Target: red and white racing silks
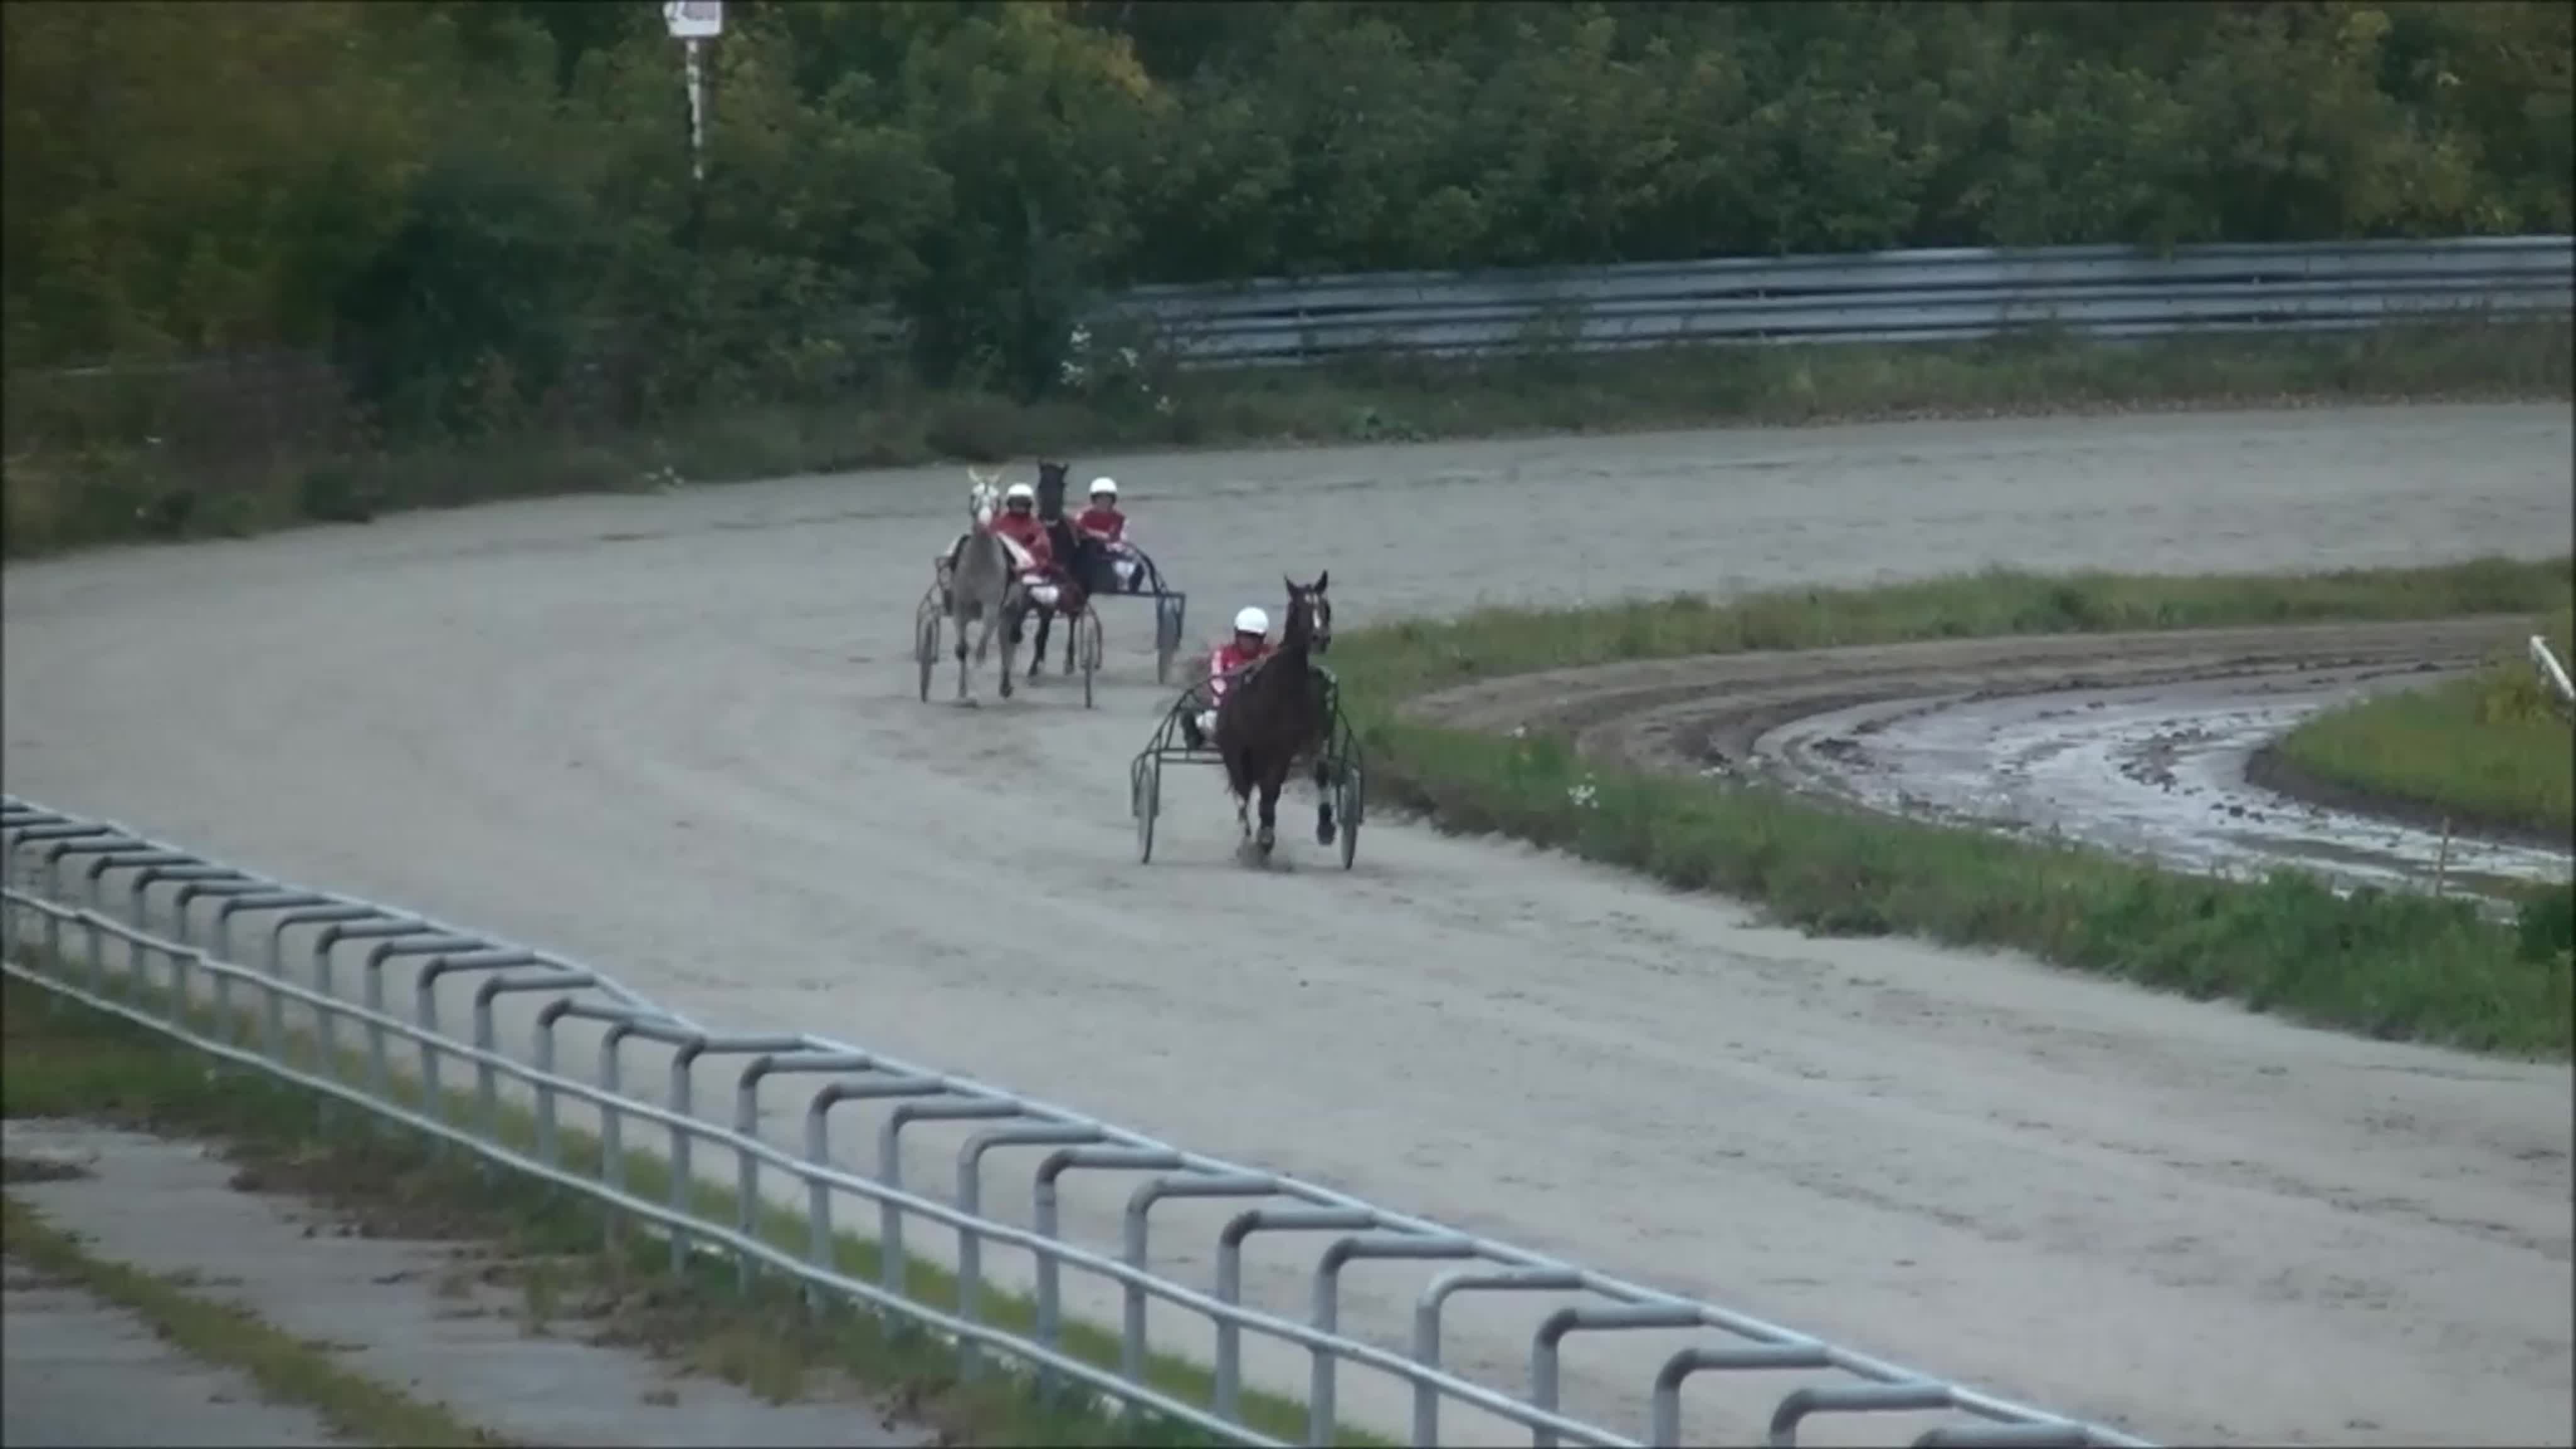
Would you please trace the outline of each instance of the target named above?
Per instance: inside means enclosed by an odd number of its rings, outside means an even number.
[[[1107,543],[1123,543],[1127,517],[1115,508],[1106,508],[1095,505],[1084,510],[1075,521],[1076,528],[1083,533]]]
[[[1233,640],[1229,640],[1214,651],[1210,659],[1209,694],[1212,703],[1221,701],[1235,679],[1272,652],[1272,646],[1266,638],[1248,648]]]
[[[991,530],[1019,548],[1028,561],[1027,567],[1030,572],[1051,572],[1053,566],[1051,541],[1043,523],[1031,514],[1004,512],[993,519]]]

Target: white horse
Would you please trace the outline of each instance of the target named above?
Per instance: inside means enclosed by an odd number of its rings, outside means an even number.
[[[973,645],[974,660],[981,665],[995,630],[1021,609],[1023,589],[1018,561],[1007,540],[991,529],[1000,505],[998,475],[969,468],[971,528],[958,547],[947,578],[948,610],[958,664],[958,704],[975,706],[968,661],[967,623],[972,619],[978,626]],[[1008,630],[1004,629],[999,693],[1006,699],[1012,696],[1016,646]]]

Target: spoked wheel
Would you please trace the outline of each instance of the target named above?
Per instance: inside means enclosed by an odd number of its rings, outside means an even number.
[[[1087,709],[1093,707],[1095,676],[1101,666],[1105,649],[1105,629],[1095,609],[1088,609],[1075,626],[1073,645],[1078,654],[1083,683],[1083,702]]]
[[[1160,758],[1149,753],[1137,761],[1131,773],[1131,809],[1136,821],[1141,862],[1149,864],[1153,849],[1156,818],[1159,812],[1159,794]]]
[[[1158,685],[1168,683],[1170,669],[1184,635],[1186,599],[1183,595],[1161,595],[1156,598],[1156,681]]]
[[[940,617],[927,599],[918,612],[916,622],[916,657],[919,667],[920,700],[927,703],[940,644]]]
[[[1364,796],[1362,774],[1359,765],[1347,764],[1337,774],[1334,791],[1334,800],[1340,861],[1346,871],[1354,865],[1356,852],[1356,842],[1363,816]]]

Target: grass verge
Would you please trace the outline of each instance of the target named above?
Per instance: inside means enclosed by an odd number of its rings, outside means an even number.
[[[474,1446],[499,1442],[435,1404],[417,1400],[389,1386],[340,1368],[327,1350],[288,1334],[247,1311],[193,1294],[180,1276],[155,1274],[90,1255],[75,1236],[51,1226],[33,1209],[12,1196],[0,1199],[0,1229],[10,1253],[50,1277],[72,1283],[143,1318],[183,1352],[199,1361],[241,1370],[274,1399],[309,1406],[336,1431],[362,1442],[391,1446]]]
[[[246,1071],[209,1072],[202,1052],[12,976],[0,1001],[0,1110],[10,1116],[71,1117],[217,1143],[258,1185],[324,1202],[385,1234],[490,1242],[536,1322],[581,1318],[614,1325],[619,1340],[775,1399],[799,1398],[819,1376],[846,1375],[903,1417],[935,1428],[952,1445],[1183,1445],[1204,1438],[1176,1424],[1102,1411],[1087,1392],[1042,1395],[1033,1380],[992,1353],[975,1381],[960,1381],[952,1347],[865,1311],[806,1311],[800,1287],[768,1273],[741,1292],[732,1261],[696,1254],[674,1275],[664,1241],[627,1231],[610,1243],[610,1214],[593,1200],[515,1173],[484,1173],[460,1152],[436,1152],[412,1133],[371,1131],[342,1110],[320,1116],[315,1093]],[[1245,1423],[1276,1438],[1302,1440],[1308,1416],[1304,1405],[1246,1387],[1241,1406]],[[1169,1354],[1148,1359],[1147,1380],[1174,1397],[1206,1406],[1214,1399],[1209,1370]],[[1111,1369],[1119,1363],[1119,1337],[1088,1323],[1065,1320],[1059,1343],[1065,1353]],[[955,1278],[932,1262],[907,1260],[905,1291],[916,1301],[951,1311],[959,1300]],[[627,1191],[652,1202],[668,1201],[670,1164],[649,1151],[626,1151]],[[979,1299],[982,1322],[1028,1335],[1036,1319],[1029,1299],[988,1286]],[[808,1233],[803,1213],[765,1205],[756,1229],[763,1240],[802,1258]],[[878,1245],[846,1232],[835,1240],[836,1268],[854,1279],[878,1281]],[[604,1153],[596,1137],[566,1128],[558,1137],[563,1167],[597,1181]],[[534,1154],[533,1117],[505,1103],[491,1135],[520,1152]],[[711,1224],[733,1222],[734,1196],[710,1183],[692,1184],[693,1211]],[[446,1120],[473,1120],[471,1093],[445,1091]],[[315,1043],[299,1034],[287,1043],[289,1061],[313,1071]],[[398,1073],[390,1086],[404,1106],[421,1107],[420,1084]],[[341,1081],[364,1081],[364,1062],[344,1050],[335,1071]],[[1377,1447],[1389,1442],[1344,1428],[1337,1443]],[[190,1010],[197,1031],[217,1031],[210,1007]],[[141,1002],[147,1011],[166,1012],[165,993]]]
[[[281,445],[269,463],[219,488],[158,444],[95,439],[74,449],[12,436],[0,472],[0,538],[13,556],[150,536],[235,536],[294,524],[516,496],[645,488],[672,476],[705,483],[927,462],[1175,448],[1410,441],[1552,432],[1609,432],[1706,425],[1770,425],[1934,415],[1992,416],[2203,406],[2569,396],[2572,328],[2565,318],[2397,326],[2347,334],[2189,336],[2106,342],[2043,329],[1971,343],[1658,349],[1590,356],[1543,348],[1504,360],[1360,358],[1316,368],[1184,373],[1117,397],[1028,402],[903,388],[806,407],[734,405],[631,436],[516,434],[342,457]]]
[[[1354,631],[1336,640],[1334,660],[1369,755],[1373,792],[1455,831],[1494,831],[1752,902],[1783,923],[1830,935],[1911,934],[1947,944],[2001,947],[2204,999],[2222,996],[2313,1024],[2505,1053],[2564,1058],[2571,1048],[2570,919],[2576,888],[2536,892],[2511,926],[2486,919],[2468,902],[2364,889],[2342,898],[2303,873],[2243,881],[2181,875],[2082,848],[2020,841],[1831,808],[1764,786],[1594,768],[1559,738],[1504,739],[1402,716],[1401,702],[1424,692],[1510,674],[1625,660],[1957,638],[2545,612],[2569,606],[2573,559],[2281,576],[2045,576],[2007,571],[1877,589],[1775,591],[1720,604],[1697,596],[1566,612],[1502,609]]]
[[[2565,710],[2543,689],[2518,637],[2473,675],[2354,703],[2305,720],[2274,746],[2279,760],[2307,782],[2324,786],[2344,802],[2434,824],[2444,821],[2563,844],[2576,834],[2576,745]],[[2543,634],[2564,661],[2576,636],[2576,612],[2563,609],[2524,632]]]

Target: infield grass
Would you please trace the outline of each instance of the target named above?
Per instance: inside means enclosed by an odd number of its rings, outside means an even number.
[[[2351,793],[2363,805],[2380,804],[2404,814],[2567,841],[2576,834],[2576,733],[2565,710],[2544,689],[2524,648],[2527,635],[2541,633],[2565,662],[2576,639],[2576,611],[2565,609],[2514,634],[2476,674],[2323,711],[2284,735],[2276,749],[2300,774]]]
[[[1415,694],[1503,675],[1624,660],[1960,638],[2550,612],[2569,607],[2572,559],[2482,560],[2441,567],[2274,576],[1979,575],[1874,589],[1769,591],[1724,603],[1689,597],[1570,611],[1487,609],[1451,621],[1402,623],[1345,633],[1334,652],[1378,792],[1456,832],[1498,832],[1751,902],[1780,922],[1831,935],[1907,934],[1950,944],[2005,948],[2200,998],[2224,997],[2312,1024],[2504,1053],[2565,1058],[2572,1040],[2567,887],[2534,892],[2514,924],[2487,919],[2469,902],[2365,889],[2341,898],[2308,875],[2284,871],[2255,882],[2182,875],[2084,848],[2028,842],[1832,808],[1765,786],[1595,768],[1558,738],[1505,739],[1399,717],[1397,705]]]

